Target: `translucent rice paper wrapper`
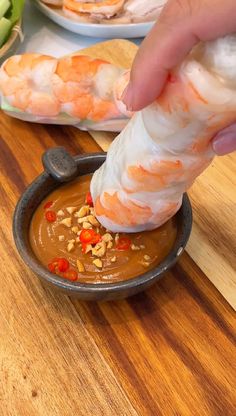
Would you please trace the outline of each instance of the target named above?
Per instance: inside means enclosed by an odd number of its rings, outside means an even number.
[[[220,130],[236,121],[236,36],[229,36],[196,47],[180,67],[171,74],[163,93],[154,103],[142,111],[135,114],[127,126],[113,142],[108,152],[107,159],[100,169],[95,172],[91,184],[91,192],[94,203],[96,216],[103,226],[115,232],[136,232],[153,229],[162,225],[176,213],[181,206],[183,194],[192,184],[196,178],[211,162],[214,156],[211,144],[212,137]]]

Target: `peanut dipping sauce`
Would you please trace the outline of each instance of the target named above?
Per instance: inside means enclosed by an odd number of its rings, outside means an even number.
[[[39,206],[33,216],[30,227],[30,241],[33,251],[42,264],[47,267],[56,258],[62,258],[67,260],[77,276],[72,280],[84,283],[102,283],[115,282],[130,279],[146,272],[161,262],[171,250],[175,241],[177,233],[177,225],[174,217],[157,230],[131,234],[115,234],[104,229],[100,224],[96,225],[89,224],[92,230],[103,239],[99,243],[89,247],[90,251],[84,254],[85,249],[80,240],[83,227],[88,224],[94,213],[92,208],[87,205],[85,201],[90,185],[91,175],[85,175],[68,184],[62,186],[50,194]],[[81,217],[81,207],[85,207],[86,215]],[[59,276],[67,278],[57,270],[55,271]],[[47,214],[50,221],[46,219]],[[83,222],[84,218],[88,220]]]

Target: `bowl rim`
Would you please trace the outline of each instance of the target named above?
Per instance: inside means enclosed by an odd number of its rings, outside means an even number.
[[[181,214],[187,220],[182,222],[182,228],[177,236],[174,246],[167,256],[154,268],[147,272],[132,278],[126,280],[110,283],[87,283],[71,282],[49,272],[36,257],[33,252],[29,254],[29,250],[25,241],[25,236],[29,233],[24,233],[23,227],[20,227],[22,220],[22,208],[25,198],[31,195],[31,198],[37,193],[37,188],[32,195],[32,187],[43,183],[49,177],[49,173],[43,172],[28,186],[21,196],[16,206],[13,217],[13,236],[17,250],[25,264],[38,276],[48,283],[62,290],[73,293],[85,293],[89,294],[100,293],[113,293],[117,291],[139,287],[146,286],[147,282],[155,281],[174,265],[184,250],[190,235],[192,227],[192,207],[188,196],[185,192],[183,196],[183,201],[181,207],[176,215]],[[96,158],[98,160],[105,161],[106,153],[90,153],[74,156],[74,159],[78,166],[81,162]],[[55,181],[55,189],[63,184]],[[52,191],[50,189],[48,196]],[[42,200],[47,197],[43,196]],[[80,176],[78,172],[78,177]]]

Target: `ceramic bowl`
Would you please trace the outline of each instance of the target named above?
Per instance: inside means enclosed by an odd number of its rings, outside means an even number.
[[[164,260],[150,271],[131,279],[125,281],[113,283],[91,284],[68,281],[50,273],[40,262],[33,253],[29,240],[29,229],[32,216],[42,200],[49,194],[64,183],[84,174],[93,173],[105,161],[106,153],[80,155],[72,158],[62,147],[48,150],[43,156],[43,163],[45,170],[26,190],[20,199],[15,210],[13,224],[13,232],[16,246],[20,255],[24,261],[41,280],[45,284],[49,285],[62,291],[68,295],[74,295],[83,300],[91,300],[95,301],[119,299],[134,295],[148,288],[160,279],[164,274],[168,270],[174,265],[183,252],[190,235],[192,224],[192,212],[190,202],[187,194],[184,195],[182,206],[176,215],[178,227],[177,237],[173,248]]]
[[[20,19],[13,28],[11,32],[10,36],[7,41],[0,49],[0,65],[8,58],[13,55],[15,54],[21,43],[23,39],[22,28],[22,22]]]

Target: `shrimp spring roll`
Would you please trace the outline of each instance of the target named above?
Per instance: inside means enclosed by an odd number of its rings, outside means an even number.
[[[8,115],[27,121],[42,123],[72,125],[84,130],[90,129],[97,130],[120,131],[125,126],[130,115],[121,104],[119,99],[120,93],[120,78],[124,70],[100,59],[92,59],[86,56],[72,56],[60,59],[38,54],[25,54],[11,57],[3,64],[0,70],[0,85],[1,107]]]
[[[99,170],[95,172],[91,184],[91,192],[95,208],[96,215],[103,226],[115,232],[134,232],[153,229],[160,226],[176,213],[181,206],[183,193],[190,187],[196,178],[211,162],[214,156],[211,144],[212,137],[220,130],[229,125],[236,120],[236,36],[233,35],[196,47],[188,57],[170,76],[167,84],[161,96],[151,105],[140,112],[136,113],[126,127],[112,144],[108,152],[106,161]]]

